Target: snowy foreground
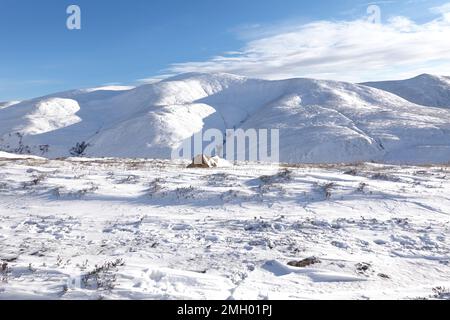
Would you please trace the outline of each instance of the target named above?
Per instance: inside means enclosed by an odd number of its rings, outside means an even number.
[[[162,161],[74,159],[70,160],[2,159],[0,166],[0,299],[297,299],[445,299],[450,297],[450,167],[400,167],[365,164],[354,166],[310,166],[286,167],[244,164],[230,168],[210,169],[186,169],[184,164]],[[301,261],[307,265],[302,267],[289,266]],[[314,257],[311,266],[301,260]]]

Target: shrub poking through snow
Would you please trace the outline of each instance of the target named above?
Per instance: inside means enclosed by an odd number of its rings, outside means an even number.
[[[360,274],[366,274],[369,270],[370,272],[371,267],[372,267],[370,263],[367,263],[364,262],[356,264],[356,271]]]
[[[268,185],[268,184],[283,183],[290,181],[292,178],[292,171],[288,169],[280,170],[277,174],[269,176],[262,176],[259,178],[263,184]]]
[[[47,178],[47,176],[43,174],[39,175],[36,175],[32,176],[32,180],[23,184],[23,188],[25,189],[29,187],[37,186],[39,184]]]
[[[139,181],[140,177],[135,175],[129,175],[125,178],[123,178],[115,182],[118,184],[137,184]]]
[[[450,289],[443,287],[436,287],[434,288],[433,289],[433,298],[443,300],[450,300]]]
[[[116,273],[119,267],[124,266],[125,262],[121,259],[116,260],[111,262],[107,262],[100,266],[95,266],[95,268],[87,274],[83,275],[82,280],[83,288],[91,290],[95,290],[110,291],[114,289],[116,280],[117,280]]]
[[[304,268],[312,265],[321,263],[321,261],[316,257],[311,257],[298,261],[292,261],[287,264],[290,266],[300,268]]]
[[[219,187],[233,187],[239,185],[236,181],[236,178],[226,173],[216,173],[218,174],[207,175],[202,177],[202,179],[204,179],[208,181],[208,185],[210,186]]]
[[[392,175],[387,174],[383,173],[374,173],[370,178],[374,180],[388,181],[393,182],[399,182],[400,180],[399,178]]]
[[[8,278],[11,271],[9,267],[7,262],[2,262],[0,265],[0,282],[8,282]]]
[[[71,195],[76,197],[79,198],[88,194],[91,194],[96,192],[99,188],[99,186],[93,183],[90,183],[90,186],[82,189],[71,194]]]
[[[365,192],[366,187],[368,187],[368,184],[367,184],[363,182],[361,182],[358,187],[357,190],[358,192],[363,193]]]
[[[99,186],[91,182],[89,186],[79,190],[72,190],[74,191],[67,190],[63,187],[59,187],[55,188],[51,191],[52,195],[56,197],[56,198],[60,198],[64,196],[71,198],[79,199],[86,195],[95,193],[99,188]]]
[[[41,145],[40,144],[39,149],[41,153],[41,155],[44,155],[49,152],[49,150],[50,146],[47,144],[43,145]]]
[[[320,188],[325,195],[326,200],[329,200],[331,198],[332,194],[332,190],[335,186],[335,183],[327,183],[322,185],[321,184]]]
[[[177,188],[175,191],[177,198],[178,199],[191,199],[195,197],[195,188],[192,186],[188,187],[185,187]]]
[[[154,196],[165,188],[164,187],[163,185],[164,181],[162,178],[156,178],[151,182],[149,183],[149,187],[147,190],[151,198],[152,197]]]
[[[76,145],[70,149],[70,154],[77,157],[82,156],[84,155],[86,150],[90,145],[84,141],[80,143],[76,143]]]
[[[261,197],[271,192],[276,192],[280,195],[286,194],[286,190],[281,185],[287,183],[292,180],[292,172],[288,169],[284,169],[273,175],[268,175],[260,176],[259,179],[260,182],[258,188],[260,194],[259,196]]]

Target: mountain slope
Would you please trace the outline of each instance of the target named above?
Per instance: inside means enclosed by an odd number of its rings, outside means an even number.
[[[372,82],[364,83],[364,85],[376,88],[393,93],[411,102],[421,105],[435,107],[450,108],[450,77],[436,76],[427,74],[423,74],[411,79],[395,81]]]
[[[306,79],[294,79],[278,81],[259,80],[226,74],[185,74],[156,83],[133,88],[102,88],[72,91],[27,101],[0,110],[0,150],[56,157],[70,156],[77,153],[92,156],[170,158],[172,151],[191,139],[195,133],[212,128],[222,130],[237,128],[248,129],[280,129],[280,161],[285,162],[304,162],[313,163],[374,161],[398,163],[450,162],[450,110],[417,105],[388,92],[366,86],[341,82]]]
[[[20,101],[10,101],[8,102],[0,102],[0,109],[6,108],[14,105],[20,103]]]

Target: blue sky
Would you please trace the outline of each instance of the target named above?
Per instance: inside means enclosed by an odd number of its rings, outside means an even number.
[[[364,27],[357,22],[365,19],[370,2],[355,0],[325,0],[319,1],[281,0],[191,0],[128,0],[71,0],[0,0],[0,101],[23,99],[69,89],[95,86],[114,83],[135,84],[142,79],[151,79],[160,75],[194,71],[205,72],[231,72],[266,78],[299,77],[305,76],[335,78],[339,80],[358,81],[377,79],[382,75],[388,78],[405,76],[423,71],[450,71],[443,55],[448,48],[437,40],[446,35],[448,23],[442,16],[450,11],[447,1],[427,0],[381,1],[377,3],[381,10],[383,30],[371,29],[367,35],[355,32]],[[68,30],[66,26],[66,9],[71,3],[80,6],[82,14],[82,30]],[[380,53],[383,43],[395,39],[407,48],[390,48]],[[368,65],[364,72],[349,69],[348,64],[359,64]],[[386,57],[394,57],[393,65],[382,67]],[[438,47],[431,53],[420,48],[434,47],[435,42]],[[375,43],[366,48],[367,39],[376,39]],[[440,32],[431,24],[435,20]],[[427,37],[429,42],[417,43]],[[383,39],[386,33],[392,38]],[[308,51],[310,42],[314,47]],[[395,65],[395,56],[400,61]]]

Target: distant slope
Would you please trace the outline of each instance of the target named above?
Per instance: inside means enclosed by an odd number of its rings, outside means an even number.
[[[364,83],[365,85],[376,88],[393,93],[409,101],[420,105],[446,108],[450,108],[450,77],[436,76],[427,74],[423,74],[412,79],[395,81],[372,82]]]
[[[16,104],[20,103],[20,101],[11,101],[9,102],[0,102],[0,109],[9,107]]]
[[[0,150],[18,153],[27,153],[49,157],[63,157],[73,155],[77,150],[86,156],[99,157],[107,156],[120,157],[170,158],[172,152],[199,131],[214,128],[224,131],[235,128],[280,129],[280,154],[282,162],[302,162],[313,163],[375,161],[395,163],[441,163],[450,161],[450,110],[417,105],[388,92],[367,86],[341,82],[306,79],[293,79],[278,81],[261,80],[226,74],[198,74],[194,73],[177,76],[157,83],[131,88],[101,88],[66,92],[22,102],[11,107],[0,109]]]

